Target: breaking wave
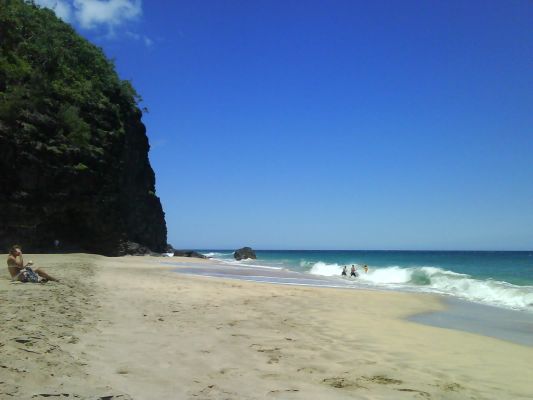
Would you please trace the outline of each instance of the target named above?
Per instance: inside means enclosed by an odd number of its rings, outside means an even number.
[[[396,266],[381,268],[371,268],[367,274],[358,266],[359,276],[357,282],[375,286],[398,288],[427,292],[440,293],[476,302],[515,309],[533,311],[533,286],[518,286],[506,282],[489,279],[483,280],[474,278],[469,275],[457,273],[439,268],[426,266],[404,268]],[[340,276],[343,267],[338,264],[328,264],[319,262],[313,264],[309,272],[316,275],[331,276]]]

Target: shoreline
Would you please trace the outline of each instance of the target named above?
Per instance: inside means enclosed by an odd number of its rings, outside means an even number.
[[[70,255],[32,255],[35,262],[65,282],[42,285],[10,284],[6,278],[0,279],[0,296],[6,306],[1,316],[0,344],[3,354],[0,394],[22,399],[67,394],[74,398],[91,399],[112,396],[118,400],[176,398],[302,399],[317,398],[348,399],[482,398],[491,399],[508,398],[527,399],[531,389],[529,368],[533,348],[473,334],[429,326],[405,320],[409,315],[444,308],[433,295],[277,285],[178,274],[161,259],[142,257],[109,258],[82,254]],[[205,268],[210,261],[179,259],[184,264]],[[23,343],[14,340],[22,337],[31,341]],[[27,311],[17,318],[20,308]]]
[[[258,251],[258,260],[234,261],[231,252],[212,252],[208,254],[223,262],[237,266],[247,265],[251,267],[258,265],[277,267],[306,274],[325,276],[338,282],[342,280],[341,275],[342,267],[355,264],[361,272],[354,285],[364,287],[377,287],[381,289],[388,289],[441,294],[466,300],[472,302],[490,305],[507,309],[523,310],[533,314],[533,252],[459,252],[437,251],[433,252],[421,251],[393,251],[389,252],[360,250],[346,251],[308,251]],[[369,268],[368,274],[363,272],[361,267],[367,263]]]
[[[503,340],[513,343],[526,346],[533,347],[533,315],[524,311],[505,309],[493,306],[476,303],[450,297],[440,296],[446,308],[435,312],[425,312],[406,318],[410,321],[427,325],[467,332]]]
[[[219,260],[210,260],[206,263],[193,264],[182,261],[174,262],[170,260],[161,263],[176,266],[175,273],[186,274],[222,279],[231,279],[242,281],[292,286],[317,287],[350,290],[375,291],[387,293],[395,292],[434,296],[442,302],[444,309],[436,311],[429,311],[414,315],[406,316],[407,320],[421,324],[472,333],[533,347],[533,314],[524,311],[514,310],[478,303],[441,294],[418,292],[398,289],[363,286],[357,285],[357,280],[349,280],[315,275],[283,269],[278,269],[256,266],[240,266],[232,264],[227,264]]]

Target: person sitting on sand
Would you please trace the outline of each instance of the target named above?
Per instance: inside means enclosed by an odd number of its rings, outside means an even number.
[[[341,276],[342,275],[343,276],[347,276],[347,266],[344,266],[342,272]]]
[[[364,268],[365,273],[368,273],[368,267],[365,263]]]
[[[28,282],[35,282],[58,281],[58,280],[49,275],[43,270],[41,268],[37,268],[34,270],[29,266],[34,264],[30,260],[25,266],[20,245],[15,245],[11,247],[7,260],[8,269],[13,281]]]
[[[352,265],[351,269],[351,273],[350,276],[353,277],[358,277],[358,274],[357,274],[355,265]]]

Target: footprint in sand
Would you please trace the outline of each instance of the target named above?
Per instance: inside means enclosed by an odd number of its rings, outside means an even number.
[[[444,391],[449,392],[457,392],[465,389],[466,388],[457,383],[451,382],[453,383],[448,383],[437,385],[439,387]]]
[[[299,389],[279,389],[277,390],[272,390],[268,392],[268,395],[282,395],[290,393],[294,393],[299,392]]]
[[[297,372],[313,374],[314,373],[322,373],[326,372],[326,370],[321,368],[311,367],[304,367],[297,369]]]
[[[258,352],[263,353],[264,353],[269,357],[268,364],[278,363],[281,357],[281,351],[280,353],[281,348],[277,347],[271,348],[264,348],[262,345],[258,344],[252,344],[248,347],[250,347]]]
[[[400,380],[394,379],[383,375],[377,375],[369,377],[363,376],[355,380],[350,379],[342,377],[337,377],[327,378],[323,380],[323,383],[333,387],[341,389],[345,388],[364,389],[369,389],[358,381],[362,380],[368,383],[372,383],[382,385],[398,385],[404,383]],[[411,391],[410,389],[404,391]]]
[[[241,338],[250,339],[251,337],[251,336],[244,334],[231,334],[232,337],[237,337]]]
[[[203,389],[196,393],[195,393],[191,395],[195,397],[200,396],[212,396],[216,396],[216,398],[232,398],[234,397],[229,397],[233,394],[220,388],[213,384],[212,384],[203,388]],[[206,397],[202,397],[200,398],[204,398]]]
[[[238,369],[236,368],[223,368],[218,371],[218,374],[223,375],[233,375],[237,373],[238,371]]]
[[[342,389],[346,388],[363,389],[369,389],[366,387],[361,385],[356,381],[341,377],[333,377],[331,378],[327,378],[323,379],[323,383],[335,388]]]
[[[129,371],[125,368],[119,368],[116,372],[116,373],[121,375],[125,375],[129,374]]]
[[[363,379],[370,382],[379,384],[383,385],[396,384],[401,384],[404,382],[403,381],[387,377],[388,376],[381,375],[377,375],[375,376],[369,377],[363,376],[362,379]]]
[[[429,393],[422,391],[414,389],[405,388],[403,389],[396,389],[397,391],[406,392],[410,392],[415,393],[419,395],[424,398],[429,399],[431,398],[431,395]]]
[[[282,376],[280,374],[276,373],[268,373],[260,375],[261,379],[278,379]]]

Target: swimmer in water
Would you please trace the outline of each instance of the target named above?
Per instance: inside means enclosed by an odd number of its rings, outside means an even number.
[[[368,273],[368,266],[366,265],[364,265],[364,269],[365,273]]]

